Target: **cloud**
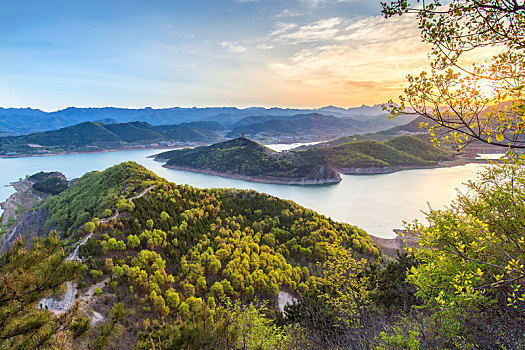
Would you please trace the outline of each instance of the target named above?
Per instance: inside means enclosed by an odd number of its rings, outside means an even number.
[[[274,46],[273,45],[265,44],[259,44],[261,45],[257,45],[256,48],[262,50],[269,50],[274,48]]]
[[[356,1],[354,0],[300,0],[300,1],[304,6],[308,7],[313,8],[323,5],[331,3],[351,2]]]
[[[277,22],[275,25],[275,30],[269,35],[274,36],[276,36],[287,32],[297,27],[297,24],[293,23],[281,22]]]
[[[238,53],[245,52],[247,49],[247,47],[243,46],[236,42],[221,42],[220,45],[224,48],[233,53]]]
[[[353,21],[336,18],[327,19],[303,26],[295,30],[281,35],[281,37],[299,42],[319,42],[315,45],[308,45],[297,51],[286,59],[268,64],[268,68],[276,79],[286,86],[293,87],[294,91],[303,91],[306,95],[311,90],[321,92],[320,97],[332,96],[335,101],[361,98],[363,103],[385,100],[396,96],[402,91],[401,86],[404,82],[406,74],[424,69],[428,63],[427,56],[429,47],[421,42],[417,21],[409,16],[402,16],[386,20],[381,17],[369,17]]]
[[[279,39],[297,43],[320,41],[324,41],[332,39],[341,31],[341,25],[345,23],[345,22],[342,18],[334,17],[332,18],[322,19],[312,23],[301,26],[296,30],[290,30],[296,27],[283,28],[272,33],[272,35],[279,35]]]
[[[284,9],[276,15],[277,18],[290,17],[295,17],[303,15],[300,12],[294,11],[288,9]]]

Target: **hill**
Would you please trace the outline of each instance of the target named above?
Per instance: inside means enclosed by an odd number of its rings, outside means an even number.
[[[153,126],[144,122],[136,122],[113,124],[104,124],[96,122],[85,122],[57,130],[18,136],[0,137],[0,154],[27,154],[50,153],[66,151],[87,151],[133,147],[157,143],[161,143],[166,146],[172,143],[197,142],[213,142],[221,138],[216,133],[207,129],[198,129],[189,125],[175,125]],[[207,128],[211,127],[209,123],[203,123],[203,127]],[[201,125],[196,123],[196,127]]]
[[[427,161],[434,161],[436,162],[454,159],[454,153],[448,150],[434,146],[432,143],[424,141],[419,137],[415,136],[405,135],[395,137],[385,142],[385,144],[390,146],[398,150]]]
[[[426,122],[425,118],[420,116],[409,122],[404,124],[395,126],[391,128],[371,133],[360,134],[356,134],[335,139],[324,143],[328,146],[333,146],[349,142],[366,140],[385,141],[397,136],[410,135],[418,137],[422,140],[426,141],[428,138],[425,130],[420,128],[420,122]]]
[[[318,184],[340,182],[340,176],[324,164],[310,164],[299,158],[284,157],[261,145],[246,138],[238,138],[232,140],[204,147],[171,151],[159,154],[155,159],[159,161],[166,161],[165,167],[205,172],[224,176],[240,178],[262,182],[297,184]]]
[[[289,116],[273,116],[269,115],[261,116],[250,116],[242,119],[236,123],[234,129],[225,136],[230,137],[239,137],[243,133],[249,137],[258,139],[275,138],[293,138],[324,139],[345,134],[354,134],[360,132],[379,130],[384,129],[385,121],[381,124],[373,120],[356,120],[348,117],[342,118],[316,113],[310,113],[308,114],[300,114]]]
[[[327,162],[339,172],[353,174],[351,173],[389,172],[405,168],[430,166],[439,162],[453,159],[454,155],[452,152],[440,149],[414,136],[406,136],[395,137],[387,141],[380,142],[372,140],[354,141],[341,144],[335,146],[318,148],[325,158]]]
[[[439,149],[413,136],[401,136],[385,142],[381,142],[370,140],[349,142],[331,147],[315,147],[305,150],[295,150],[279,153],[271,150],[247,138],[239,138],[209,146],[190,149],[175,150],[158,154],[155,159],[166,162],[165,167],[244,179],[251,181],[296,184],[316,184],[338,182],[340,178],[337,172],[348,174],[369,174],[390,172],[407,168],[432,166],[438,162],[453,159],[453,153]]]
[[[50,218],[68,219],[74,213],[66,233],[79,239],[76,247],[72,246],[67,260],[78,258],[83,262],[76,271],[74,282],[66,284],[66,294],[41,301],[53,312],[63,312],[73,307],[75,299],[79,301],[79,311],[94,328],[86,337],[95,339],[100,329],[97,324],[114,320],[111,305],[123,304],[126,310],[118,319],[120,349],[136,348],[138,341],[160,329],[152,326],[179,322],[190,328],[204,306],[219,315],[234,302],[239,306],[264,301],[274,309],[278,295],[284,293],[298,297],[315,291],[320,281],[318,263],[327,262],[331,246],[343,247],[355,257],[376,260],[380,253],[364,231],[354,226],[336,222],[292,202],[251,191],[228,189],[199,189],[167,182],[137,164],[129,162],[114,166],[104,171],[88,173],[72,183],[69,188],[47,199],[42,206],[48,211]],[[181,335],[176,332],[168,332],[174,340]],[[235,317],[236,312],[229,312],[225,317]],[[102,215],[112,215],[104,219],[96,219]],[[272,310],[266,317],[274,318]]]
[[[69,235],[94,217],[103,217],[105,208],[114,208],[120,198],[127,198],[137,194],[152,184],[163,180],[150,171],[133,162],[125,162],[107,169],[101,172],[97,171],[89,172],[77,180],[73,181],[69,187],[55,196],[48,198],[41,207],[49,213],[45,227],[55,227]]]

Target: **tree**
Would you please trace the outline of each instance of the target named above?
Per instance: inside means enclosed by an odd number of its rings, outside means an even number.
[[[525,85],[525,3],[516,1],[484,0],[454,0],[445,6],[440,0],[421,1],[421,5],[415,7],[406,0],[397,0],[388,4],[382,2],[382,12],[386,18],[396,15],[414,14],[418,19],[422,40],[432,45],[432,62],[430,71],[408,76],[408,86],[400,97],[401,105],[395,105],[392,101],[385,107],[394,116],[404,113],[411,113],[422,116],[428,120],[420,125],[431,133],[433,142],[440,143],[445,140],[451,141],[460,149],[475,141],[515,149],[525,149],[525,106],[524,101]],[[468,65],[464,58],[466,51],[473,57],[487,51],[487,47],[496,52],[487,63]]]
[[[83,320],[77,316],[78,304],[61,316],[54,316],[49,310],[36,307],[43,298],[60,293],[66,282],[72,280],[78,268],[76,263],[66,261],[66,257],[62,248],[64,244],[57,238],[56,233],[51,233],[47,239],[35,239],[31,248],[27,250],[21,240],[17,241],[7,252],[0,257],[0,322],[0,348],[20,349],[37,348],[50,348],[62,339],[72,336],[79,338],[87,329]]]
[[[322,272],[322,276],[319,280],[319,283],[324,286],[324,293],[320,296],[325,302],[336,310],[340,310],[346,315],[345,320],[349,325],[359,325],[363,319],[366,308],[370,301],[368,284],[369,286],[369,282],[367,277],[363,275],[367,263],[366,259],[357,260],[352,257],[352,253],[339,245],[327,245],[329,256],[327,260],[320,265]]]
[[[416,287],[416,293],[430,315],[425,322],[437,332],[432,337],[451,347],[460,347],[465,344],[474,345],[478,348],[522,348],[525,344],[521,330],[525,325],[525,321],[522,316],[525,309],[525,271],[523,263],[525,259],[525,240],[523,230],[525,223],[525,167],[521,164],[501,164],[488,167],[476,180],[468,183],[469,193],[460,195],[450,207],[443,210],[430,210],[427,216],[429,227],[415,224],[407,228],[416,231],[419,238],[419,247],[414,253],[418,265],[411,268],[408,281]],[[430,338],[427,333],[421,340]]]
[[[111,345],[117,342],[124,329],[122,322],[126,319],[127,313],[122,303],[117,303],[113,305],[110,320],[106,321],[99,325],[95,331],[95,337],[92,341],[88,346],[89,350],[98,350],[107,349]]]

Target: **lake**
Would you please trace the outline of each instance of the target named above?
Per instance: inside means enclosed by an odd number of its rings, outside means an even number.
[[[288,199],[339,221],[343,221],[361,227],[371,234],[386,238],[394,237],[393,229],[403,227],[403,220],[423,219],[422,210],[428,209],[427,201],[435,209],[442,208],[456,197],[456,188],[464,190],[462,183],[473,178],[480,168],[480,164],[470,164],[447,168],[421,169],[403,171],[389,174],[371,175],[341,175],[342,181],[337,184],[314,186],[306,186],[267,184],[257,183],[240,180],[163,168],[162,164],[148,157],[164,150],[139,150],[83,154],[72,154],[52,156],[0,159],[0,201],[4,201],[14,191],[12,187],[3,186],[26,176],[41,171],[60,171],[70,179],[82,176],[86,172],[94,170],[102,170],[124,161],[135,161],[168,180],[180,184],[187,184],[201,188],[217,187],[251,189],[270,194],[284,199]],[[266,145],[279,151],[290,149],[291,145]]]

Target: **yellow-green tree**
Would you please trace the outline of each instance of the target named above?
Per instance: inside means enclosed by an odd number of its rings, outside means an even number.
[[[366,259],[356,260],[353,256],[352,252],[337,244],[329,245],[327,243],[326,247],[328,254],[327,260],[320,265],[322,272],[322,277],[318,278],[318,283],[325,287],[321,289],[326,291],[318,296],[336,310],[339,310],[341,315],[344,315],[344,321],[349,325],[359,325],[365,314],[366,308],[370,302],[369,293],[369,282],[367,277],[363,273],[367,263]]]
[[[524,95],[525,73],[525,5],[517,1],[483,0],[455,0],[445,3],[439,0],[409,2],[408,0],[397,0],[388,4],[382,3],[383,13],[387,18],[395,15],[414,14],[418,21],[422,40],[432,46],[430,70],[422,72],[418,75],[408,75],[408,85],[400,99],[400,105],[389,104],[388,108],[393,116],[403,113],[411,113],[425,117],[428,122],[423,122],[421,126],[429,130],[435,142],[452,141],[461,149],[473,141],[516,149],[525,149],[525,112]],[[478,57],[482,62],[470,64],[473,57]],[[482,56],[491,56],[485,63]],[[467,51],[471,59],[464,58]]]

